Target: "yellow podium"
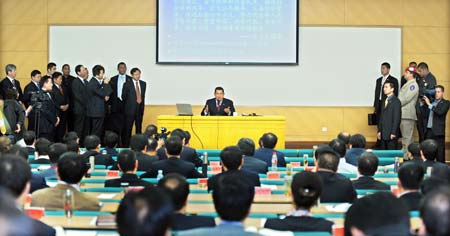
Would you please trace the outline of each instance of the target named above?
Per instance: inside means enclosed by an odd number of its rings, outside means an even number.
[[[196,116],[184,116],[160,115],[157,119],[157,124],[159,128],[164,127],[170,131],[174,129],[179,128],[190,132],[191,136],[190,145],[198,149],[222,149],[227,146],[232,145],[236,145],[239,139],[244,137],[253,139],[257,149],[259,139],[264,133],[271,132],[277,135],[278,141],[276,149],[285,149],[285,128],[286,118],[282,116]]]

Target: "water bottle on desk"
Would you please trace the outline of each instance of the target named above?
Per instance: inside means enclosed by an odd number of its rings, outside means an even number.
[[[308,154],[304,154],[303,157],[303,166],[306,168],[308,165]]]
[[[73,193],[71,189],[67,189],[65,192],[64,199],[64,207],[65,215],[67,219],[71,219],[73,215]]]
[[[288,163],[286,166],[286,174],[287,176],[291,176],[293,171],[292,164]]]
[[[397,173],[398,173],[399,167],[399,158],[397,157],[395,157],[394,166],[394,172]]]
[[[277,171],[277,164],[278,160],[277,157],[276,152],[273,152],[271,161],[272,165],[272,166],[271,170],[273,171]]]
[[[156,179],[158,183],[163,177],[164,177],[163,172],[162,170],[158,170],[158,173]]]

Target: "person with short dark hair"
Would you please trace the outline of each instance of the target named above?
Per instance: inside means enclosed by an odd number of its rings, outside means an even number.
[[[62,142],[64,134],[66,133],[67,127],[67,121],[69,114],[68,115],[69,104],[69,100],[67,88],[63,84],[63,78],[62,73],[58,72],[54,72],[52,76],[53,83],[52,92],[52,99],[56,106],[58,111],[59,122],[55,129],[54,138],[55,142]]]
[[[170,134],[171,137],[178,137],[182,140],[183,146],[182,151],[180,155],[182,160],[187,161],[193,163],[196,167],[200,167],[201,166],[203,162],[202,161],[199,157],[197,153],[196,149],[193,148],[188,146],[185,146],[186,134],[187,133],[183,130],[178,128],[173,130]],[[167,158],[167,154],[166,156],[165,148],[159,148],[157,151],[160,160],[168,159]]]
[[[322,218],[313,217],[311,213],[311,208],[317,205],[320,196],[322,192],[322,182],[320,177],[318,174],[311,172],[301,172],[294,175],[291,185],[291,191],[295,209],[291,212],[283,219],[269,219],[265,222],[264,227],[276,230],[300,232],[312,232],[310,231],[332,232],[332,228],[333,222]]]
[[[26,85],[24,89],[23,100],[24,107],[27,108],[31,105],[31,100],[32,94],[37,92],[40,91],[40,86],[39,84],[42,77],[41,72],[38,70],[33,70],[31,73],[31,81]],[[28,127],[27,129],[31,131],[35,130],[35,112],[33,111],[27,115],[28,119]]]
[[[70,104],[73,104],[71,111],[71,113],[73,116],[73,122],[74,124],[73,131],[77,133],[77,135],[80,139],[80,143],[83,144],[84,142],[84,138],[88,135],[89,127],[89,123],[86,114],[87,105],[88,101],[87,84],[88,84],[87,77],[87,72],[86,68],[82,65],[76,65],[75,70],[77,77],[72,83],[71,92],[72,95]]]
[[[95,135],[101,138],[103,137],[103,131],[104,120],[106,113],[107,108],[106,103],[109,99],[110,96],[113,91],[109,85],[110,79],[104,76],[105,74],[105,70],[103,66],[99,65],[95,65],[92,70],[94,77],[88,82],[87,87],[87,100],[86,115],[89,120],[89,135]]]
[[[420,165],[413,163],[404,163],[400,168],[398,172],[398,176],[399,182],[398,180],[399,197],[408,207],[409,211],[417,211],[419,208],[419,204],[422,198],[422,194],[419,191],[419,189],[425,174],[424,169]]]
[[[5,70],[6,76],[0,83],[0,98],[5,98],[6,91],[9,89],[17,90],[18,94],[17,100],[22,102],[23,98],[23,95],[19,80],[16,79],[17,71],[17,67],[13,64],[9,64],[5,66]]]
[[[159,160],[158,156],[149,156],[145,153],[147,149],[149,141],[143,134],[136,134],[131,137],[130,144],[130,149],[134,152],[139,163],[138,167],[138,171],[148,171],[151,169],[152,163],[153,163]]]
[[[158,134],[158,130],[156,125],[152,124],[149,125],[145,128],[144,135],[148,136],[146,137],[148,138],[152,138],[156,139]]]
[[[30,183],[32,176],[30,168],[26,161],[15,155],[8,154],[1,157],[0,160],[0,187],[8,189],[15,201],[12,205],[18,207],[15,209],[21,208],[25,201],[25,200],[29,193],[30,189]],[[33,228],[32,232],[27,233],[34,233],[31,235],[55,235],[56,233],[54,229],[36,220],[31,220]],[[25,225],[20,225],[21,228]],[[4,230],[2,227],[2,232]]]
[[[28,151],[28,155],[34,155],[35,149],[36,136],[34,131],[26,130],[28,131],[25,131],[23,136],[24,142]]]
[[[140,179],[136,174],[138,167],[138,160],[136,159],[136,155],[133,151],[129,150],[124,150],[119,153],[117,161],[118,169],[123,173],[120,178],[107,180],[105,182],[105,187],[121,187],[122,183],[126,183],[130,186],[143,186],[145,187],[153,185],[146,181]]]
[[[120,147],[127,147],[129,146],[122,145],[124,141],[124,134],[126,126],[124,125],[125,119],[125,113],[124,115],[125,106],[122,94],[125,82],[129,81],[133,78],[127,74],[127,66],[125,62],[119,62],[117,66],[118,74],[112,77],[110,84],[113,91],[108,102],[108,111],[105,123],[105,129],[113,132],[117,134],[119,138],[119,142],[118,143]]]
[[[69,152],[73,152],[79,154],[80,152],[79,146],[78,142],[74,141],[70,141],[66,143],[67,147],[67,149]]]
[[[450,188],[447,184],[447,186],[436,189],[427,195],[422,202],[420,208],[420,217],[423,223],[420,228],[419,235],[424,236],[445,236],[450,235]]]
[[[345,145],[348,145],[350,141],[351,135],[350,133],[346,132],[340,132],[337,137],[339,139],[343,141]]]
[[[163,189],[167,191],[172,200],[174,208],[174,218],[172,226],[172,230],[176,231],[187,230],[202,227],[213,227],[216,225],[213,217],[191,215],[186,215],[186,210],[188,202],[188,196],[190,191],[190,187],[188,182],[187,182],[186,178],[176,173],[171,173],[163,177],[158,183],[158,187]]]
[[[437,81],[434,75],[430,71],[427,63],[423,62],[420,62],[417,67],[417,74],[416,78],[419,90],[419,94],[416,108],[417,110],[417,117],[418,123],[417,127],[419,135],[419,141],[421,142],[426,139],[425,134],[427,128],[429,108],[424,99],[425,97],[432,98],[435,92],[435,86],[437,85]]]
[[[81,210],[96,211],[100,210],[100,207],[98,199],[80,191],[79,185],[88,168],[86,162],[75,153],[69,152],[63,154],[59,160],[57,166],[57,173],[59,181],[55,187],[39,190],[33,193],[32,196],[31,206],[43,207],[49,210],[64,210],[64,195],[67,190],[72,190],[74,203],[73,208],[75,210]]]
[[[107,131],[109,130],[105,131],[104,143],[105,145],[104,150],[108,156],[118,156],[118,151],[115,149],[118,147],[119,139],[119,135],[116,133],[112,131]]]
[[[145,106],[146,82],[141,79],[141,70],[138,68],[134,68],[130,71],[132,79],[127,81],[123,86],[123,92],[122,96],[124,104],[124,125],[124,130],[122,143],[127,147],[132,133],[133,125],[135,126],[135,134],[142,134],[142,124]]]
[[[377,129],[377,140],[379,140],[380,148],[386,150],[394,150],[398,148],[398,140],[402,115],[402,105],[401,100],[394,95],[394,85],[390,82],[385,83],[383,92],[385,93],[386,97],[380,111],[380,116]],[[401,92],[400,96],[403,94]]]
[[[387,184],[380,181],[375,180],[373,176],[374,176],[378,168],[379,163],[378,158],[374,153],[370,152],[366,152],[362,154],[358,160],[358,170],[360,177],[356,180],[353,181],[353,185],[355,189],[372,190],[390,190],[390,186]]]
[[[95,165],[115,166],[115,163],[111,156],[104,154],[100,153],[101,142],[99,137],[95,135],[90,135],[85,137],[84,144],[85,146],[87,151],[82,154],[81,157],[86,161],[84,162],[89,163],[89,159],[92,155],[93,156],[95,161]]]
[[[416,163],[421,165],[423,164],[423,160],[420,151],[420,144],[418,143],[410,143],[412,144],[408,145],[408,150],[407,155],[409,160]]]
[[[261,148],[257,149],[254,154],[254,157],[263,161],[267,163],[268,167],[272,167],[272,157],[274,153],[276,154],[277,158],[277,166],[280,167],[286,167],[285,155],[281,152],[275,150],[276,145],[278,141],[278,140],[277,136],[273,133],[264,133],[260,139],[260,143],[259,144]]]
[[[421,149],[420,151],[424,161],[422,164],[422,166],[426,172],[430,171],[427,169],[432,168],[449,168],[446,164],[436,161],[438,153],[438,143],[434,140],[430,139],[426,139],[420,143],[420,147]]]
[[[62,143],[54,143],[49,146],[48,153],[49,159],[51,164],[50,168],[39,173],[39,175],[44,177],[45,178],[51,178],[56,179],[57,176],[56,171],[57,164],[61,155],[68,151],[67,149],[67,145]]]
[[[266,174],[268,170],[268,166],[267,163],[254,157],[255,149],[255,144],[252,139],[248,138],[241,138],[238,142],[237,146],[239,147],[243,154],[244,155],[243,160],[244,163],[241,170],[245,170],[255,172],[259,174]]]
[[[180,159],[180,155],[182,151],[183,147],[183,143],[181,139],[177,136],[172,136],[166,140],[165,145],[165,151],[168,158],[166,159],[160,160],[153,163],[151,169],[141,176],[141,178],[153,178],[157,177],[158,170],[162,170],[163,174],[173,173],[177,173],[182,175],[187,178],[203,178],[204,176],[196,170],[196,167],[191,163]]]
[[[225,93],[223,88],[221,87],[216,87],[214,91],[214,98],[210,99],[207,100],[205,105],[201,113],[202,116],[232,116],[235,111],[235,108],[232,100],[224,98]]]
[[[436,141],[438,145],[437,161],[445,163],[445,138],[446,122],[446,118],[448,111],[450,107],[450,102],[444,98],[444,87],[441,85],[437,85],[435,88],[435,94],[434,101],[430,101],[430,97],[424,96],[423,99],[425,103],[428,108],[427,113],[423,114],[422,112],[422,116],[426,118],[427,121],[425,125],[425,139],[432,139]]]
[[[339,163],[340,158],[338,156],[329,146],[323,147],[317,150],[318,154],[315,163],[317,170],[318,175],[321,177],[323,184],[323,190],[321,196],[320,195],[321,202],[347,202],[352,203],[356,198],[356,193],[352,183],[349,179],[340,174],[336,173]]]
[[[79,137],[75,131],[69,131],[71,132],[67,132],[63,137],[63,141],[66,145],[67,144],[70,142],[74,142],[79,143],[80,138]]]
[[[180,232],[179,236],[186,236],[191,235],[200,236],[213,235],[217,236],[240,235],[244,235],[249,236],[258,235],[260,234],[245,231],[243,223],[248,216],[250,212],[251,205],[253,201],[255,193],[255,189],[253,185],[250,184],[246,181],[242,181],[240,173],[235,172],[228,175],[221,175],[217,180],[217,186],[212,193],[213,200],[216,211],[222,221],[214,228],[211,227],[201,228]]]
[[[410,235],[410,217],[407,208],[402,201],[398,199],[389,192],[376,192],[378,193],[371,194],[358,199],[354,202],[345,215],[344,228],[346,236],[370,235],[397,236],[406,236]]]
[[[349,143],[349,150],[346,151],[345,158],[346,162],[354,166],[357,166],[359,156],[367,150],[365,149],[366,143],[366,139],[364,135],[360,134],[355,134],[351,136]]]
[[[220,154],[221,164],[222,164],[223,172],[219,174],[213,176],[208,179],[208,191],[214,191],[217,187],[219,181],[220,176],[224,175],[228,175],[235,174],[240,176],[239,180],[246,181],[251,185],[255,187],[261,185],[258,174],[255,172],[245,170],[241,170],[243,163],[243,158],[242,151],[236,146],[228,146],[223,149]]]
[[[47,73],[43,78],[48,79],[48,78],[52,78],[53,74],[56,72],[57,68],[57,67],[56,63],[52,62],[49,62],[47,65],[46,69]]]
[[[170,198],[163,190],[153,187],[149,187],[137,192],[130,192],[125,195],[118,208],[116,216],[117,230],[120,236],[129,236],[156,235],[160,236],[169,235],[173,220],[173,207]]]
[[[384,106],[384,103],[388,95],[384,93],[384,87],[386,83],[390,83],[392,84],[394,89],[394,93],[396,97],[399,95],[399,86],[397,78],[394,77],[390,75],[390,71],[391,65],[387,62],[383,62],[381,65],[381,74],[383,75],[376,80],[375,95],[373,106],[376,114],[378,115],[378,121],[380,121],[380,115]]]
[[[340,158],[338,167],[337,172],[339,173],[352,174],[356,174],[358,169],[354,166],[346,162],[346,158],[345,158],[347,150],[346,149],[346,144],[340,139],[334,139],[328,144],[338,155],[339,153]]]
[[[37,158],[31,161],[30,160],[30,164],[51,164],[50,159],[48,155],[50,145],[52,144],[48,139],[44,138],[41,138],[37,139],[35,146],[36,151],[38,155]]]
[[[53,82],[51,78],[42,78],[39,83],[40,89],[38,93],[33,94],[31,99],[33,102],[26,110],[27,114],[35,113],[36,119],[36,136],[40,138],[41,137],[47,138],[48,140],[53,141],[54,140],[55,128],[59,123],[60,119],[58,116],[58,110],[53,101],[53,97],[51,93],[53,86]]]

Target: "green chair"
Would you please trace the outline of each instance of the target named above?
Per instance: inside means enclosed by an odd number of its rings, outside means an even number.
[[[280,152],[284,154],[286,158],[287,157],[298,157],[299,150],[291,149],[280,149],[282,150],[277,150]]]
[[[403,157],[404,154],[402,150],[373,150],[373,153],[379,157]]]

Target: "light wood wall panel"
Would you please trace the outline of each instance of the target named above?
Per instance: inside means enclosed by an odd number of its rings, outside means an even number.
[[[14,62],[18,67],[18,77],[22,84],[28,83],[31,70],[38,69],[45,73],[48,56],[48,26],[53,24],[66,25],[156,25],[156,0],[0,0],[0,63],[3,78],[5,64]],[[447,87],[446,97],[450,99],[450,0],[300,0],[300,25],[364,26],[398,26],[403,28],[403,42],[402,64],[404,68],[409,61],[426,61],[440,83]],[[286,140],[291,141],[322,141],[331,139],[341,130],[367,135],[369,142],[374,140],[376,129],[367,125],[367,114],[373,110],[369,107],[245,107],[239,106],[237,111],[248,113],[283,115],[287,117]],[[175,106],[146,106],[144,124],[156,123],[156,116],[162,114],[176,114]],[[194,112],[199,114],[201,107],[194,106]],[[450,124],[446,133],[450,135]],[[323,132],[321,127],[326,127],[327,131]]]

